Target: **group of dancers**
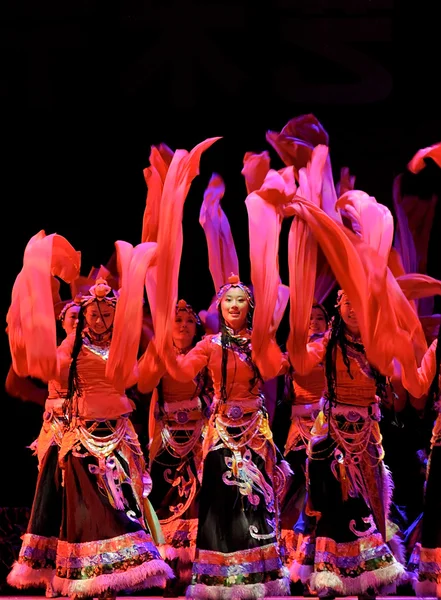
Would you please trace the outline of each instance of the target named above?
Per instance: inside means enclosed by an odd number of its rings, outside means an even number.
[[[355,181],[346,169],[334,184],[326,132],[312,114],[292,119],[280,133],[268,132],[267,138],[286,166],[272,170],[268,152],[245,154],[243,170],[249,229],[250,285],[240,281],[237,255],[227,217],[219,205],[225,188],[220,175],[212,175],[201,204],[200,221],[206,236],[210,271],[216,291],[209,306],[197,311],[179,296],[178,281],[183,242],[182,211],[193,179],[199,174],[200,157],[218,138],[209,138],[190,151],[153,147],[145,174],[148,189],[141,242],[136,246],[117,240],[115,274],[100,268],[96,278],[56,311],[57,280],[75,285],[80,279],[80,255],[63,236],[38,232],[26,246],[22,268],[14,284],[7,322],[14,381],[37,379],[48,384],[41,432],[34,444],[39,472],[31,516],[18,558],[8,576],[8,584],[19,588],[43,586],[47,597],[108,598],[145,589],[192,598],[235,600],[290,595],[293,583],[301,583],[304,595],[373,597],[378,593],[394,593],[398,584],[411,581],[418,595],[441,596],[441,495],[437,481],[440,471],[441,422],[438,413],[441,351],[438,334],[427,335],[418,306],[441,293],[441,283],[413,265],[403,240],[417,248],[406,206],[396,194],[400,215],[397,227],[389,209],[364,192],[354,189]],[[383,448],[380,427],[381,411],[403,395],[433,410],[434,420],[421,526],[412,551],[403,547],[403,535],[391,512],[394,485]],[[149,398],[148,445],[141,446],[132,417],[135,406],[133,391]],[[282,402],[291,404],[291,423],[284,447],[277,447],[273,437],[274,407]],[[279,240],[284,219],[290,220],[288,247],[289,283],[283,285],[279,271]],[[441,166],[441,144],[419,151],[409,166],[416,172],[430,160]],[[280,323],[289,312],[289,335],[280,344]],[[338,287],[332,312],[323,304]]]

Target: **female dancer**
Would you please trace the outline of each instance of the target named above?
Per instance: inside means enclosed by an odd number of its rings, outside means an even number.
[[[39,473],[31,513],[19,558],[8,577],[8,583],[13,587],[46,586],[46,597],[53,597],[57,595],[51,584],[53,574],[50,565],[53,561],[53,539],[58,536],[62,507],[62,477],[58,462],[59,449],[66,427],[66,422],[63,407],[66,397],[68,378],[68,367],[60,372],[59,378],[48,381],[48,395],[46,399],[42,427],[38,437],[31,446],[38,458]],[[77,297],[75,300],[65,303],[58,317],[58,321],[66,335],[70,335],[75,329],[81,302]],[[38,558],[32,548],[32,541],[38,538]],[[29,383],[33,390],[34,384]],[[37,390],[42,389],[34,385]]]
[[[321,596],[358,595],[375,592],[382,586],[397,581],[404,573],[404,568],[395,558],[389,546],[388,516],[393,484],[383,461],[383,452],[378,422],[380,418],[380,399],[384,394],[385,378],[367,362],[356,316],[346,293],[340,289],[337,302],[338,311],[317,355],[325,364],[326,390],[323,400],[323,411],[316,422],[308,450],[307,478],[308,482],[308,502],[307,513],[317,517],[314,546],[307,541],[299,547],[291,572],[294,578],[310,573],[305,581]]]
[[[306,497],[306,480],[305,475],[307,452],[307,448],[312,436],[311,430],[320,411],[320,400],[326,385],[323,364],[319,362],[308,375],[302,375],[290,369],[290,392],[292,397],[291,424],[285,445],[285,456],[293,471],[294,475],[290,482],[287,492],[283,499],[281,517],[282,537],[285,547],[286,559],[288,566],[292,563],[296,550],[298,533],[304,536],[311,533],[313,525],[311,517],[307,516],[304,510]],[[312,307],[308,335],[308,342],[322,339],[327,331],[329,320],[328,313],[322,304],[314,303]]]
[[[103,279],[90,288],[90,295],[82,298],[76,330],[62,342],[57,352],[60,371],[69,370],[67,395],[64,410],[68,424],[62,439],[58,459],[62,472],[62,512],[53,511],[50,538],[26,533],[18,562],[14,565],[9,581],[15,586],[17,572],[20,586],[34,585],[36,579],[45,584],[49,581],[56,593],[72,597],[114,596],[118,590],[138,587],[165,586],[167,579],[173,576],[170,567],[162,560],[146,528],[160,541],[160,536],[147,497],[149,480],[146,476],[143,456],[135,433],[129,421],[132,406],[124,392],[128,381],[109,376],[107,372],[113,350],[117,359],[119,347],[110,347],[115,338],[125,347],[124,356],[131,355],[131,347],[125,344],[129,338],[124,336],[125,327],[113,328],[117,297]],[[16,283],[9,318],[11,348],[19,375],[27,363],[31,375],[43,376],[50,370],[41,357],[48,350],[46,344],[35,353],[35,339],[31,338],[23,345],[20,333],[26,330],[19,324],[24,315],[35,319],[35,327],[50,321],[41,319],[47,305],[41,298],[34,304],[34,312],[28,315],[23,309],[28,305],[24,292],[37,286],[26,286],[34,275],[43,284],[42,270],[35,274],[36,260],[28,260],[34,249],[39,258],[48,248],[34,242],[25,255],[26,264]],[[127,272],[123,308],[131,301],[131,315],[141,306],[142,298],[131,298],[127,291],[133,290],[129,275],[144,277],[143,268]],[[144,247],[133,258],[141,261]],[[24,578],[20,580],[20,569],[25,566]],[[35,580],[30,582],[31,569]],[[33,350],[25,355],[24,348]],[[45,453],[49,460],[54,454]],[[50,259],[44,263],[50,268]],[[137,342],[133,348],[136,357]]]
[[[441,342],[441,327],[437,337],[429,348],[418,371],[418,385],[409,385],[403,375],[403,384],[408,387],[410,393],[417,398],[425,393],[430,386],[425,408],[426,414],[432,414],[434,421],[431,439],[431,447],[426,470],[426,480],[420,536],[420,540],[416,545],[409,560],[408,570],[412,573],[413,585],[418,596],[435,596],[441,599],[441,523],[440,516],[441,496],[439,486],[439,478],[441,470],[441,423],[440,386]]]
[[[160,551],[174,568],[177,578],[170,585],[169,592],[179,595],[187,588],[191,578],[191,566],[195,556],[198,504],[202,458],[202,441],[206,428],[211,401],[211,385],[206,368],[197,374],[195,379],[187,382],[177,381],[168,373],[164,364],[148,363],[149,355],[148,351],[140,361],[140,377],[137,388],[144,394],[154,391],[151,399],[149,425],[149,469],[153,485],[149,498],[160,521],[166,544]],[[173,326],[173,349],[177,355],[186,355],[201,338],[202,330],[200,318],[185,300],[180,300],[176,306],[176,314]]]
[[[233,274],[218,293],[218,305],[221,330],[219,334],[206,336],[185,356],[167,354],[163,357],[169,370],[176,379],[189,381],[207,365],[213,381],[215,392],[213,408],[203,448],[203,472],[200,499],[196,557],[193,567],[192,585],[187,589],[187,596],[193,598],[250,598],[289,594],[289,586],[278,548],[279,526],[279,505],[278,498],[284,479],[283,473],[276,463],[276,452],[268,422],[264,398],[260,392],[261,376],[251,356],[251,325],[254,303],[251,291]]]

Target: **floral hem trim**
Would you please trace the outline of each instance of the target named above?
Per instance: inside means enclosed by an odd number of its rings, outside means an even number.
[[[187,589],[186,595],[187,599],[218,600],[254,600],[265,597],[273,597],[288,596],[290,592],[289,579],[286,569],[283,569],[283,576],[276,580],[263,583],[249,584],[236,584],[228,586],[222,585],[191,584]]]
[[[27,567],[38,571],[47,569],[51,570],[56,568],[56,558],[58,539],[54,537],[47,537],[35,535],[27,532],[22,538],[22,544],[19,555],[18,563]]]
[[[143,564],[160,559],[159,551],[152,542],[150,537],[145,531],[141,530],[136,532],[127,534],[106,540],[102,540],[84,543],[71,543],[63,541],[58,542],[56,576],[62,579],[75,580],[91,579],[98,576],[124,572]]]
[[[263,584],[283,578],[285,572],[280,555],[278,546],[274,544],[229,553],[201,550],[197,550],[196,558],[193,567],[192,585],[202,584],[208,586],[216,586],[229,587],[233,585],[246,585]]]
[[[70,580],[61,578],[56,576],[53,581],[53,589],[62,596],[92,597],[105,592],[117,592],[121,590],[125,590],[140,589],[154,587],[165,588],[167,580],[175,578],[172,570],[162,559],[146,562],[131,568],[123,572],[99,575],[92,579]]]
[[[438,591],[441,591],[441,548],[427,548],[423,547],[418,543],[415,547],[410,558],[408,567],[409,571],[414,572],[414,588],[420,595],[425,596],[429,595],[438,596]]]

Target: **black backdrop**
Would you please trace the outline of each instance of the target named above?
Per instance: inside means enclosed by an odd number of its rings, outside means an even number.
[[[283,166],[264,139],[268,129],[279,131],[291,117],[313,112],[329,132],[331,159],[336,176],[341,166],[348,166],[357,177],[357,186],[390,207],[393,178],[402,171],[416,150],[441,140],[441,119],[439,113],[439,60],[435,51],[437,34],[434,9],[419,3],[402,4],[391,0],[325,0],[256,2],[243,0],[214,3],[203,0],[100,2],[81,0],[70,2],[3,1],[0,6],[1,68],[0,74],[2,169],[0,188],[3,217],[3,270],[1,314],[4,324],[13,282],[20,268],[27,239],[40,230],[62,234],[83,254],[83,274],[109,259],[116,239],[139,243],[146,191],[142,170],[147,164],[151,145],[164,142],[173,149],[189,149],[208,136],[224,136],[201,159],[201,174],[194,182],[185,208],[184,229],[185,243],[180,281],[180,294],[199,310],[207,306],[213,291],[207,265],[205,241],[197,218],[203,190],[214,170],[224,177],[227,189],[223,204],[230,221],[239,255],[242,279],[248,279],[247,232],[244,183],[240,173],[245,152],[270,150],[274,168]],[[36,437],[41,421],[41,409],[3,395],[1,407],[2,454],[0,506],[30,506],[36,475],[36,462],[26,447]],[[439,277],[439,236],[432,235],[429,272]],[[8,338],[1,336],[2,378],[9,368]],[[439,209],[434,231],[439,231]]]

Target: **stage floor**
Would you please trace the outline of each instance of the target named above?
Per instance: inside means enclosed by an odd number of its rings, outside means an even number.
[[[1,595],[0,598],[7,600],[41,600],[45,595],[36,596],[14,595]],[[118,597],[122,600],[163,600],[163,596],[125,596],[123,595]],[[390,595],[388,596],[377,596],[376,600],[409,600],[410,598],[413,600],[418,600],[417,596],[396,596]],[[286,596],[282,597],[269,597],[264,600],[287,600],[288,598],[292,600],[301,600],[316,598],[312,596]],[[357,600],[357,596],[352,596],[350,597],[338,597],[338,600]],[[185,597],[180,596],[172,599],[168,598],[166,600],[185,600]],[[423,600],[436,600],[436,598],[425,597]]]

